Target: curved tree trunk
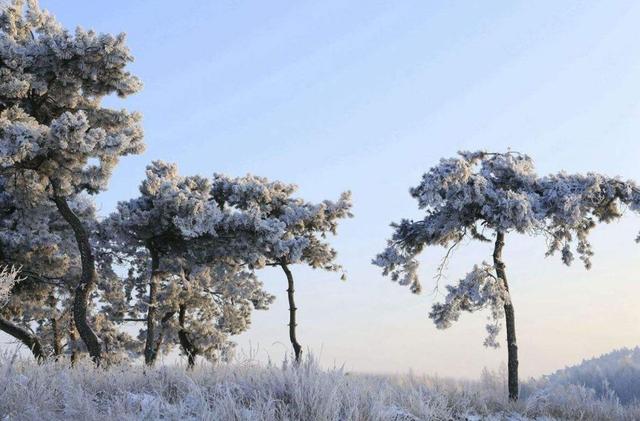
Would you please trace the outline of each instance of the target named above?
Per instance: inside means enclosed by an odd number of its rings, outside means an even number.
[[[71,227],[74,233],[81,257],[81,262],[82,268],[81,279],[75,291],[73,306],[73,317],[77,331],[85,344],[91,357],[96,365],[100,366],[101,356],[101,346],[97,336],[87,321],[87,308],[91,293],[96,284],[97,277],[95,269],[95,262],[87,231],[79,218],[70,208],[65,198],[58,195],[54,185],[54,195],[53,199],[60,213]]]
[[[186,311],[186,305],[182,304],[179,307],[179,322],[180,328],[178,334],[180,343],[183,350],[187,356],[188,360],[188,366],[192,369],[195,365],[195,360],[198,353],[198,350],[189,337],[187,330],[185,329]]]
[[[157,249],[150,244],[147,247],[151,256],[151,275],[149,285],[149,295],[147,317],[146,319],[147,323],[146,339],[144,353],[145,363],[149,366],[154,364],[158,350],[156,346],[157,339],[156,334],[157,300],[157,292],[159,280],[159,255]]]
[[[287,278],[288,283],[288,287],[287,291],[288,295],[289,311],[289,336],[294,352],[295,360],[296,364],[300,362],[302,351],[302,346],[297,342],[296,331],[297,324],[296,321],[296,312],[297,308],[295,304],[294,293],[295,293],[293,276],[286,263],[281,263],[281,266]]]
[[[26,329],[14,323],[7,319],[0,317],[0,330],[8,334],[21,341],[32,353],[39,363],[43,362],[47,358],[41,343],[38,337]]]
[[[502,252],[504,245],[504,232],[497,232],[493,255],[494,265],[498,278],[502,279],[506,290],[508,294],[508,301],[504,304],[505,320],[507,335],[508,359],[508,387],[509,399],[514,400],[518,400],[519,393],[518,372],[518,350],[516,338],[515,323],[515,314],[509,291],[504,262],[502,260]]]

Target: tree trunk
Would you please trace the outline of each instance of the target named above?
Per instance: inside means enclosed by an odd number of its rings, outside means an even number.
[[[499,231],[496,237],[495,246],[493,255],[494,265],[498,278],[502,279],[509,298],[504,305],[505,320],[507,335],[508,359],[508,387],[509,399],[514,401],[518,400],[519,391],[518,376],[518,350],[516,338],[515,323],[515,315],[514,308],[512,303],[507,280],[504,262],[502,260],[502,252],[504,245],[504,233]]]
[[[53,335],[52,343],[53,341],[53,356],[57,361],[62,353],[62,345],[60,333],[59,321],[55,316],[51,318],[51,322]]]
[[[164,336],[164,330],[167,322],[175,315],[175,311],[171,311],[166,313],[161,320],[160,325],[160,330],[155,340],[154,347],[154,351],[151,357],[151,361],[149,365],[153,365],[157,359]]]
[[[296,321],[296,312],[297,308],[295,304],[294,293],[295,293],[294,284],[294,280],[291,272],[286,263],[281,263],[281,266],[287,278],[288,283],[288,287],[287,291],[288,295],[289,311],[289,336],[294,352],[295,360],[296,364],[300,362],[302,351],[302,346],[297,342],[296,331],[297,324]]]
[[[81,279],[75,291],[73,307],[73,317],[77,331],[85,344],[91,357],[96,365],[100,366],[101,356],[101,345],[95,333],[92,329],[87,320],[87,308],[91,293],[96,284],[97,277],[95,269],[95,262],[87,231],[79,218],[70,208],[65,198],[58,195],[57,190],[54,185],[54,195],[53,199],[60,213],[71,227],[74,233],[81,257],[81,262],[82,268]]]
[[[151,256],[151,275],[149,285],[149,295],[147,317],[147,327],[145,348],[144,351],[145,363],[150,367],[155,361],[158,350],[155,345],[157,340],[156,336],[157,294],[159,279],[159,255],[156,248],[151,245],[147,246]]]
[[[69,323],[69,329],[68,333],[69,337],[69,342],[70,358],[71,366],[73,367],[77,361],[78,357],[77,340],[75,325],[73,317],[71,317]]]
[[[62,340],[60,332],[60,323],[63,319],[65,315],[59,315],[57,309],[57,305],[58,301],[55,295],[54,291],[51,291],[48,300],[48,304],[51,308],[53,314],[50,319],[52,335],[52,339],[53,357],[57,361],[62,353]]]
[[[0,330],[8,334],[21,341],[32,353],[38,362],[39,363],[43,362],[46,358],[42,345],[38,337],[26,329],[14,323],[7,319],[0,317]]]
[[[188,365],[191,370],[195,365],[195,360],[198,353],[198,350],[189,337],[187,330],[185,329],[186,309],[186,305],[182,304],[179,307],[179,322],[180,328],[178,334],[180,343],[183,350],[187,356],[188,360]]]

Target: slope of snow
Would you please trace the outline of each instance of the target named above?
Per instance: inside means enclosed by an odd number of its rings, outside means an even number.
[[[632,349],[623,348],[592,359],[584,360],[581,364],[559,370],[546,378],[550,383],[582,385],[595,391],[597,396],[604,397],[612,395],[618,397],[623,404],[640,400],[640,347]]]

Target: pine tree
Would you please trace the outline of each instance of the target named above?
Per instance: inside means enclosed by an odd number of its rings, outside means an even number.
[[[329,271],[342,271],[341,266],[335,263],[337,252],[325,240],[328,234],[336,234],[339,220],[352,216],[350,191],[343,193],[338,201],[334,202],[328,200],[315,204],[294,196],[297,186],[250,175],[238,178],[230,178],[216,173],[213,183],[213,194],[222,209],[229,206],[259,214],[261,219],[273,221],[282,227],[282,233],[270,239],[264,250],[265,265],[282,268],[287,280],[287,294],[289,306],[289,337],[293,348],[295,361],[300,361],[302,348],[297,338],[297,328],[294,278],[291,269],[291,265],[304,264],[316,269],[323,269]]]
[[[15,0],[0,14],[0,172],[6,181],[5,185],[21,199],[20,207],[25,208],[34,203],[50,201],[73,231],[81,260],[81,276],[74,291],[73,314],[74,324],[94,361],[99,364],[101,357],[101,345],[89,322],[88,304],[97,283],[94,252],[89,231],[70,203],[78,195],[84,192],[94,194],[105,189],[111,173],[121,156],[140,153],[143,149],[140,114],[101,107],[101,98],[114,93],[122,97],[135,93],[142,87],[140,81],[125,70],[133,58],[126,47],[124,35],[99,34],[78,28],[72,33],[63,28],[51,15],[41,10],[36,0]]]

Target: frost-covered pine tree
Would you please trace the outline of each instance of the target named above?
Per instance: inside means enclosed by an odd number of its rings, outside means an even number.
[[[501,321],[504,317],[507,333],[509,398],[518,398],[518,352],[515,327],[515,315],[502,254],[508,232],[529,233],[542,233],[544,213],[541,213],[539,188],[531,159],[527,156],[516,153],[499,154],[480,152],[471,153],[463,152],[458,157],[443,160],[423,176],[421,183],[409,191],[427,215],[420,221],[405,220],[393,225],[394,233],[385,250],[374,259],[374,264],[383,267],[383,273],[403,285],[409,285],[413,292],[420,292],[421,286],[418,276],[418,256],[425,247],[435,245],[447,247],[449,251],[466,239],[494,242],[492,265],[484,262],[474,267],[457,285],[447,287],[448,293],[444,303],[434,305],[430,314],[437,327],[446,328],[459,318],[461,311],[471,312],[484,308],[490,308],[493,321],[488,326],[487,346],[497,346],[496,339]]]
[[[262,250],[272,236],[277,237],[281,230],[279,224],[259,219],[257,215],[232,208],[221,209],[212,195],[211,181],[197,176],[179,176],[176,165],[156,161],[147,167],[147,177],[140,186],[140,197],[118,204],[118,210],[102,223],[102,235],[107,251],[117,257],[115,263],[126,263],[133,269],[125,284],[137,294],[129,314],[135,318],[142,313],[146,328],[139,333],[145,343],[144,360],[149,365],[154,363],[160,350],[169,351],[173,343],[178,342],[192,367],[198,354],[214,360],[232,348],[228,336],[238,334],[248,327],[252,309],[265,309],[273,298],[262,290],[262,286],[253,273],[253,268],[259,267],[264,259]]]
[[[568,265],[574,260],[574,249],[588,270],[591,265],[592,249],[587,236],[598,223],[612,221],[622,216],[620,206],[626,204],[634,210],[638,209],[640,194],[634,182],[594,173],[582,174],[560,173],[539,178],[534,171],[533,163],[528,156],[512,152],[500,154],[481,152],[465,152],[454,158],[441,160],[440,164],[425,174],[420,185],[410,191],[426,214],[421,221],[404,220],[392,225],[394,233],[385,250],[375,258],[373,263],[383,268],[383,274],[416,292],[420,291],[418,256],[425,247],[435,245],[449,248],[439,268],[441,273],[452,249],[466,239],[494,242],[492,264],[484,262],[477,265],[455,285],[447,286],[447,295],[444,302],[433,305],[430,315],[438,328],[446,328],[456,321],[463,311],[472,312],[485,308],[490,310],[492,322],[487,325],[486,346],[499,346],[496,340],[503,318],[506,322],[510,398],[518,399],[518,364],[514,309],[502,256],[506,235],[510,232],[545,236],[548,241],[547,256],[560,251],[563,262]]]
[[[141,86],[140,81],[125,70],[132,57],[124,43],[124,35],[99,34],[79,28],[72,33],[61,27],[51,15],[41,10],[36,0],[14,0],[0,15],[0,172],[23,207],[50,200],[73,231],[81,259],[81,274],[74,292],[73,315],[75,326],[93,359],[99,364],[101,356],[101,345],[88,320],[88,304],[97,282],[94,253],[87,229],[69,203],[81,192],[93,194],[105,189],[111,172],[121,156],[142,152],[143,147],[140,115],[122,110],[107,109],[101,106],[101,98],[114,93],[122,97],[137,92]]]
[[[281,268],[286,276],[288,286],[287,291],[289,306],[289,334],[296,362],[301,359],[302,347],[296,337],[296,321],[295,286],[291,266],[297,264],[305,264],[315,269],[322,269],[330,271],[342,271],[342,267],[335,262],[337,252],[325,240],[329,233],[336,235],[339,220],[352,216],[350,191],[343,193],[338,201],[334,202],[328,200],[315,204],[294,196],[297,186],[250,175],[238,178],[230,178],[216,173],[213,183],[213,195],[222,210],[228,206],[258,213],[261,219],[274,221],[283,228],[279,236],[270,238],[265,249],[265,265]]]
[[[147,167],[147,178],[140,187],[141,196],[126,202],[119,202],[117,211],[108,217],[101,225],[101,240],[105,253],[112,256],[112,262],[119,264],[127,263],[130,268],[128,277],[124,282],[130,291],[135,290],[138,298],[134,307],[127,310],[130,316],[136,317],[140,314],[144,314],[143,320],[146,324],[146,330],[140,334],[144,336],[144,356],[146,364],[150,365],[154,363],[162,340],[155,330],[159,321],[158,300],[164,297],[158,295],[164,273],[160,270],[161,254],[170,254],[174,248],[184,248],[182,237],[173,222],[180,210],[180,198],[189,199],[178,186],[182,179],[178,175],[176,166],[158,161]]]

